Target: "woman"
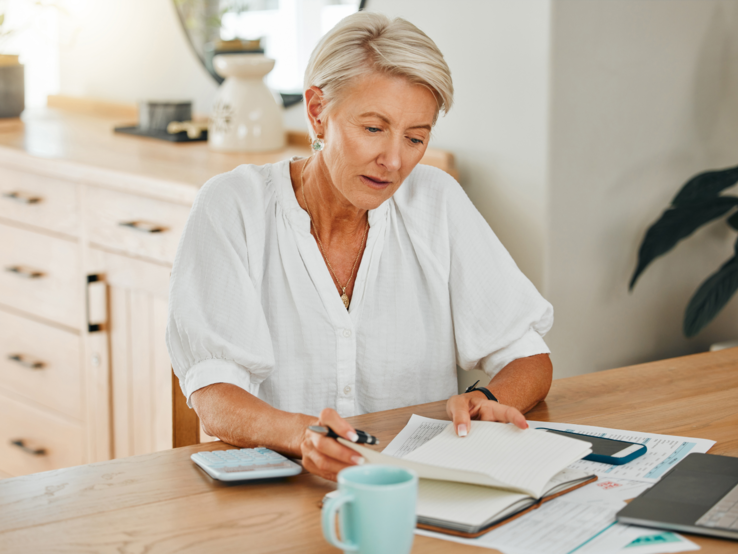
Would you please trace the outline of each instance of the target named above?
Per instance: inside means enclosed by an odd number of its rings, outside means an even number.
[[[346,19],[324,37],[312,55],[305,77],[305,105],[313,143],[314,156],[263,166],[242,166],[210,180],[200,191],[187,224],[172,272],[168,347],[183,390],[208,433],[240,447],[264,446],[303,460],[305,469],[332,480],[343,467],[364,462],[353,450],[307,430],[310,424],[328,425],[346,439],[357,440],[353,429],[343,417],[445,399],[458,436],[467,435],[470,419],[511,422],[525,429],[524,413],[545,397],[551,384],[551,366],[542,337],[552,324],[552,309],[519,270],[456,182],[441,170],[419,165],[439,112],[450,109],[453,93],[450,71],[436,45],[412,23],[362,11]],[[481,368],[492,378],[487,389],[457,395],[456,364],[464,369]]]

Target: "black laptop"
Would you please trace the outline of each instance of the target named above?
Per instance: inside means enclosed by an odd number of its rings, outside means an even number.
[[[630,503],[617,514],[617,522],[738,540],[738,458],[706,454],[690,454],[665,475],[661,480]]]

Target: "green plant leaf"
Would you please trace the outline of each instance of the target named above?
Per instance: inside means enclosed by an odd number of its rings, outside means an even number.
[[[727,221],[728,225],[732,227],[733,229],[738,230],[738,212],[736,212],[727,219]]]
[[[698,174],[690,179],[680,190],[672,201],[672,206],[683,206],[717,197],[721,192],[738,182],[738,166],[720,170],[709,171]]]
[[[647,231],[639,250],[637,266],[631,279],[629,287],[631,290],[639,276],[653,260],[669,251],[681,240],[687,237],[700,227],[709,222],[727,213],[730,209],[738,204],[738,198],[730,196],[719,196],[708,200],[704,200],[687,206],[670,207],[662,215]]]
[[[695,293],[691,299],[686,309],[683,325],[683,331],[686,337],[693,337],[712,321],[728,302],[738,289],[738,257],[734,256],[704,282]]]

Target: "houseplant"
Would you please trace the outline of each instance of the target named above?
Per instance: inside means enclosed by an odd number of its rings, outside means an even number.
[[[13,30],[8,28],[6,17],[2,4],[0,4],[0,118],[19,117],[25,106],[24,68],[18,61],[18,55],[3,55],[4,48],[13,34]]]
[[[678,243],[709,222],[725,217],[727,223],[733,230],[738,231],[738,197],[721,193],[738,182],[738,167],[704,172],[693,177],[684,185],[658,220],[649,227],[640,246],[637,264],[628,288],[632,290],[638,278],[651,262],[670,251]],[[733,255],[715,272],[704,281],[693,295],[686,308],[683,324],[683,332],[686,337],[695,336],[716,317],[738,289],[738,240],[735,241]]]

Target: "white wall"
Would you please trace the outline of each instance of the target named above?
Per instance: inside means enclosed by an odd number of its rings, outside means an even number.
[[[738,298],[733,301],[721,316],[695,339],[683,338],[681,328],[685,306],[700,283],[730,257],[736,236],[723,222],[704,230],[652,264],[641,277],[631,295],[626,291],[643,234],[687,179],[700,171],[738,164],[738,2],[718,0],[643,1],[639,0],[558,0],[553,3],[550,120],[549,218],[543,291],[556,308],[556,323],[547,340],[553,351],[557,377],[705,350],[711,342],[738,338]]]
[[[70,0],[70,17],[63,18],[63,31],[60,56],[60,94],[126,102],[150,99],[182,99],[194,101],[193,110],[200,113],[209,113],[217,86],[192,52],[178,20],[173,2],[168,0]]]

